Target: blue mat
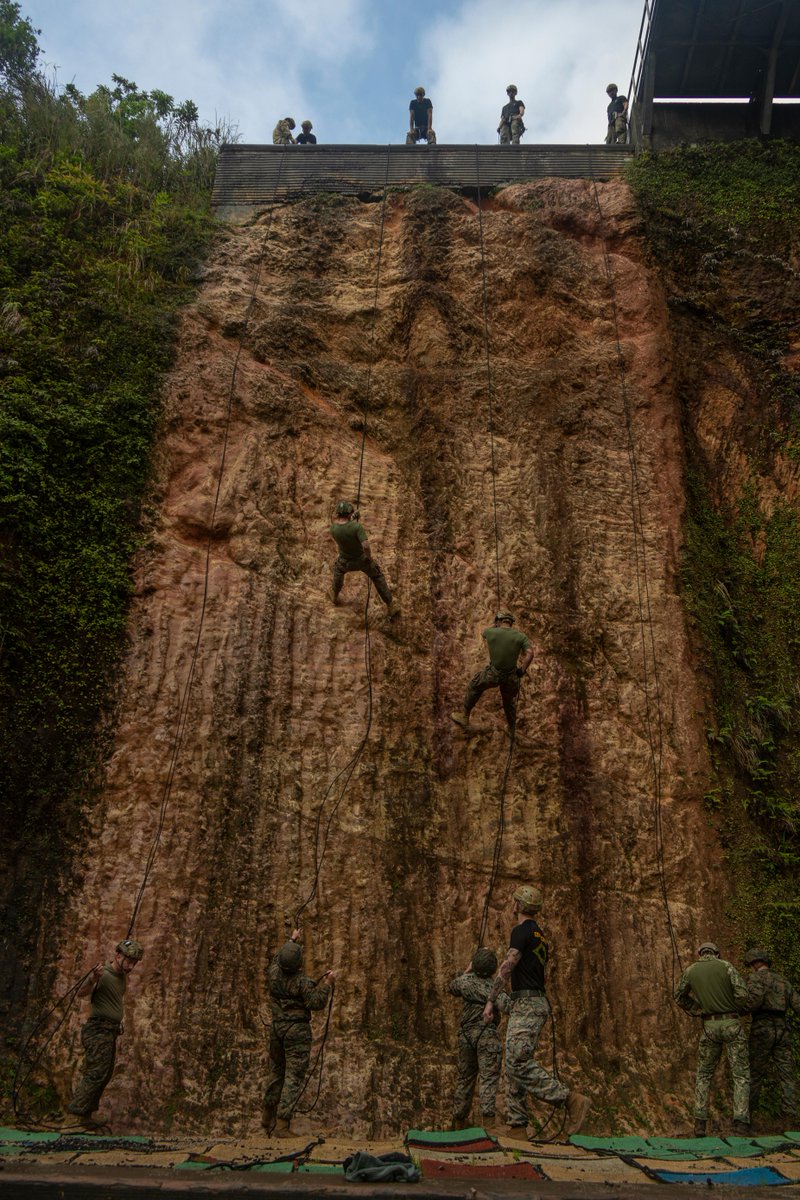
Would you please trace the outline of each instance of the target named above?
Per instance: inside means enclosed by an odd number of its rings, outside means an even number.
[[[650,1168],[651,1174],[663,1182],[692,1184],[707,1188],[711,1183],[715,1186],[764,1186],[786,1184],[792,1182],[772,1167],[753,1167],[726,1171],[712,1171],[700,1173],[680,1172]]]

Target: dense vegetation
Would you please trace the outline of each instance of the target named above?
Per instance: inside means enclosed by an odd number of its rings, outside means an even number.
[[[690,147],[637,161],[630,174],[668,291],[676,350],[677,384],[683,404],[689,486],[683,581],[688,608],[695,621],[717,711],[707,730],[716,776],[705,802],[718,816],[731,870],[733,897],[730,914],[744,943],[766,943],[775,953],[775,965],[800,982],[800,781],[800,529],[796,499],[783,495],[780,464],[796,462],[800,448],[800,373],[797,354],[800,337],[800,146],[750,141],[732,145]],[[735,397],[733,424],[725,431],[747,466],[736,495],[723,463],[705,453],[695,433],[696,397],[711,370],[715,386]]]
[[[0,774],[0,823],[6,834],[0,860],[13,865],[13,892],[1,894],[2,930],[15,949],[0,956],[0,1006],[22,999],[24,965],[38,921],[51,915],[91,794],[92,767],[101,751],[98,723],[107,706],[122,645],[130,588],[129,565],[135,546],[159,405],[160,382],[173,352],[175,311],[187,299],[193,274],[212,230],[209,205],[217,148],[226,131],[201,127],[193,102],[177,104],[163,92],[145,92],[118,76],[86,97],[71,85],[59,92],[38,69],[37,33],[11,0],[0,0]]]

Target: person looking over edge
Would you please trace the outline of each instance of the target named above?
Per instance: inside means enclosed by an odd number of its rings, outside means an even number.
[[[724,1047],[731,1068],[734,1110],[733,1131],[738,1134],[749,1133],[749,1097],[750,1077],[747,1042],[739,1016],[746,1005],[747,991],[745,982],[730,962],[721,959],[719,949],[714,943],[705,942],[697,949],[698,960],[684,970],[675,990],[675,1000],[689,1015],[701,1017],[703,1022],[698,1049],[695,1094],[695,1137],[706,1135],[710,1086]]]
[[[339,549],[339,554],[334,564],[331,591],[332,602],[336,605],[346,574],[353,571],[363,572],[372,580],[381,599],[387,607],[389,618],[396,618],[401,611],[393,601],[392,593],[378,564],[372,557],[370,545],[365,530],[359,521],[354,507],[350,502],[342,501],[337,504],[333,522],[330,527],[330,532]]]
[[[272,1014],[272,1023],[269,1045],[271,1068],[264,1095],[262,1115],[262,1128],[278,1137],[292,1137],[291,1121],[305,1083],[310,1057],[312,1038],[310,1023],[312,1011],[325,1009],[335,980],[335,971],[329,970],[316,982],[302,974],[303,951],[298,942],[302,932],[295,928],[290,938],[276,955],[268,969],[267,975]]]
[[[287,117],[278,121],[273,131],[272,140],[274,145],[292,145],[296,143],[292,133],[295,127],[295,120],[291,117]]]
[[[428,145],[436,145],[436,134],[432,127],[432,114],[433,110],[432,101],[425,97],[425,89],[420,86],[415,89],[415,98],[409,103],[409,131],[406,136],[406,145],[413,145],[422,140],[426,141]]]
[[[468,685],[462,711],[450,713],[452,720],[466,730],[469,726],[470,714],[484,691],[493,687],[499,688],[509,732],[515,732],[517,700],[521,678],[526,672],[534,656],[534,651],[529,639],[522,631],[513,629],[514,617],[509,611],[498,611],[495,616],[493,626],[484,630],[481,636],[488,646],[490,663],[472,677]]]
[[[607,110],[608,123],[605,144],[625,143],[627,139],[627,117],[628,101],[626,97],[618,95],[618,89],[616,84],[612,83],[607,86],[606,92],[610,99]]]
[[[495,1020],[495,1003],[507,979],[511,980],[510,1013],[506,1034],[506,1107],[509,1132],[527,1137],[528,1111],[527,1094],[548,1104],[565,1107],[564,1134],[568,1136],[581,1130],[590,1108],[590,1100],[574,1088],[570,1089],[535,1062],[535,1054],[541,1031],[550,1013],[550,1006],[545,994],[545,971],[549,950],[544,934],[534,917],[540,912],[543,902],[541,890],[525,884],[513,893],[514,914],[518,919],[511,932],[509,949],[490,991],[482,1018],[487,1024]]]
[[[523,102],[517,99],[517,86],[512,84],[507,86],[508,103],[502,107],[498,129],[501,144],[505,145],[509,143],[519,145],[521,136],[525,131],[523,118],[525,111],[525,106]]]
[[[106,964],[98,962],[75,995],[80,998],[91,996],[90,1016],[81,1029],[81,1040],[85,1057],[82,1074],[74,1089],[71,1101],[61,1123],[89,1130],[102,1127],[103,1123],[94,1122],[92,1115],[99,1106],[102,1095],[113,1074],[116,1055],[116,1041],[122,1032],[123,1004],[128,976],[142,958],[144,952],[140,943],[131,937],[117,943],[113,961]]]

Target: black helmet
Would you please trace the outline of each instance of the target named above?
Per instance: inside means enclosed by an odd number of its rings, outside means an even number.
[[[287,974],[292,975],[297,973],[302,965],[303,957],[303,951],[300,945],[293,941],[289,941],[282,947],[277,956],[278,965]]]
[[[343,516],[349,516],[355,511],[354,507],[350,502],[344,501],[340,501],[336,507],[336,515]]]
[[[475,953],[472,960],[472,968],[475,974],[481,977],[487,978],[493,975],[497,969],[498,962],[496,953],[491,948],[481,947]]]
[[[761,947],[754,947],[747,950],[744,956],[744,963],[749,966],[758,961],[763,962],[770,968],[772,964],[772,960],[769,951]]]

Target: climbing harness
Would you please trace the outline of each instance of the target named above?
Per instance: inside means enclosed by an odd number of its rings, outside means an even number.
[[[626,435],[626,448],[630,466],[631,486],[631,512],[639,621],[641,635],[646,729],[654,782],[654,824],[656,865],[671,945],[673,990],[675,985],[676,965],[682,971],[682,962],[672,919],[665,871],[662,809],[663,722],[656,646],[646,558],[647,551],[637,456],[634,440],[630,400],[627,387],[625,363],[621,345],[615,281],[608,248],[605,219],[600,201],[591,148],[588,146],[590,170],[594,202],[598,212],[603,261],[609,292]],[[651,708],[651,674],[654,697],[654,714]],[[648,668],[648,641],[652,667]]]

